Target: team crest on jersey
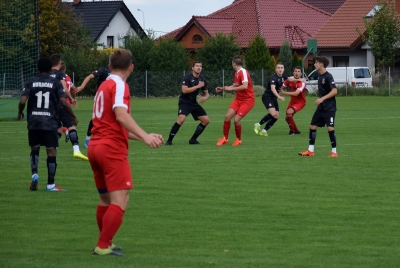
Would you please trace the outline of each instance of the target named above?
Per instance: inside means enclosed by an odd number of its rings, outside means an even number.
[[[270,108],[272,105],[270,102],[269,104]]]
[[[322,84],[325,84],[325,78],[322,79]]]

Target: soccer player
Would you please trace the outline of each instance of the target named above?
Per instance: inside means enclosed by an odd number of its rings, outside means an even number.
[[[83,160],[88,161],[88,158],[81,153],[80,150],[77,130],[75,125],[73,124],[72,117],[64,110],[63,106],[59,105],[59,118],[62,125],[67,128],[69,134],[69,138],[72,144],[74,153],[73,154],[74,157]],[[61,65],[61,58],[59,54],[54,54],[49,57],[52,62],[52,67],[51,76],[61,81],[64,88],[65,93],[69,98],[72,104],[75,105],[76,101],[71,95],[66,85],[65,76],[64,72],[60,71]],[[59,136],[63,134],[62,127],[59,127]]]
[[[108,66],[106,66],[95,71],[88,75],[84,80],[81,85],[74,90],[75,95],[76,94],[82,91],[90,80],[96,78],[98,78],[96,85],[97,85],[97,90],[100,86],[102,82],[103,83],[107,78],[110,74],[110,70]],[[93,124],[91,119],[88,126],[87,133],[84,145],[87,149],[88,148],[89,142],[92,134],[91,131],[93,127]]]
[[[32,176],[32,180],[30,186],[30,191],[37,191],[39,178],[38,173],[39,152],[41,145],[46,147],[47,155],[48,183],[46,189],[48,191],[63,191],[63,189],[55,184],[55,177],[57,165],[56,158],[56,149],[58,146],[58,134],[59,118],[58,111],[59,102],[63,106],[65,110],[71,117],[76,126],[78,121],[66,99],[64,89],[61,83],[58,79],[49,76],[52,68],[52,61],[48,58],[40,58],[37,63],[38,70],[40,74],[28,80],[25,85],[19,104],[18,120],[22,120],[26,102],[28,100],[27,113],[28,138],[31,149],[30,157]]]
[[[89,160],[93,171],[95,183],[100,197],[96,212],[97,223],[100,233],[98,241],[93,253],[95,255],[102,255],[125,256],[117,251],[122,248],[111,243],[122,222],[123,216],[128,204],[129,196],[129,191],[133,188],[133,184],[128,156],[128,139],[141,140],[152,148],[160,147],[163,143],[163,137],[158,134],[148,134],[140,128],[130,115],[130,91],[126,80],[134,69],[131,52],[124,49],[116,49],[110,57],[109,64],[111,73],[108,79],[102,83],[95,96],[93,110],[93,126],[91,142],[88,150]]]
[[[309,145],[308,150],[299,153],[300,156],[314,156],[314,148],[316,137],[316,131],[317,127],[323,127],[326,125],[328,130],[328,134],[331,142],[332,152],[327,156],[332,157],[338,157],[336,149],[336,135],[334,129],[334,124],[336,109],[336,101],[335,97],[337,93],[337,90],[333,76],[325,69],[329,64],[329,60],[325,57],[316,57],[314,67],[319,72],[318,85],[318,94],[319,98],[315,102],[316,105],[318,105],[316,110],[311,120],[309,136]]]
[[[240,56],[234,56],[232,62],[232,68],[236,71],[234,77],[234,82],[232,86],[218,87],[216,88],[216,92],[227,91],[235,91],[236,95],[227,112],[224,119],[223,132],[224,137],[219,139],[216,146],[221,146],[228,143],[228,139],[231,122],[231,120],[234,116],[234,120],[236,139],[232,145],[234,146],[238,146],[242,144],[242,139],[241,135],[242,131],[241,119],[253,108],[255,103],[254,92],[251,78],[249,72],[242,67],[242,60]]]
[[[283,88],[280,89],[280,93],[291,97],[289,104],[286,111],[286,121],[289,127],[289,135],[293,135],[302,133],[298,129],[293,117],[295,113],[299,112],[301,110],[305,107],[306,103],[305,93],[306,89],[305,83],[300,81],[294,82],[287,80],[284,82],[284,86],[288,86],[290,90],[289,92],[284,90]],[[302,74],[301,67],[299,66],[295,66],[293,72],[293,77],[296,79],[300,79]]]
[[[205,79],[200,75],[202,68],[202,62],[194,62],[192,66],[192,72],[184,77],[182,84],[182,89],[181,93],[179,97],[178,110],[178,118],[176,122],[172,127],[166,145],[172,145],[172,141],[175,136],[186,119],[187,115],[192,114],[195,121],[199,120],[201,121],[197,127],[193,135],[189,141],[189,144],[201,144],[196,140],[210,122],[209,118],[204,109],[197,101],[197,97],[201,89],[203,93],[203,95],[199,100],[200,103],[204,103],[209,97],[207,85]]]

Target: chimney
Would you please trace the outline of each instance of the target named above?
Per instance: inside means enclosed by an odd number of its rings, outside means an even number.
[[[81,0],[74,0],[73,3],[75,5],[79,4]]]

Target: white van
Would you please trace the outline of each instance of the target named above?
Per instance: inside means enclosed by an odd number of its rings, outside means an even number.
[[[373,83],[371,73],[368,67],[327,67],[326,70],[331,73],[335,81],[337,87],[351,86],[356,87],[372,87]],[[316,93],[318,89],[318,79],[319,73],[315,70],[308,75],[308,79],[306,82],[306,86],[307,90],[311,93]]]

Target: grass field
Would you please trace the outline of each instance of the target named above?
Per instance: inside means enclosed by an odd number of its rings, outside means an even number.
[[[400,142],[399,137],[400,115],[400,97],[341,97],[337,99],[338,109],[335,128],[337,136],[339,158],[328,158],[330,144],[326,129],[318,129],[316,144],[316,157],[303,159],[296,154],[308,147],[308,125],[315,109],[313,97],[309,97],[307,107],[294,117],[303,134],[288,137],[288,128],[283,116],[269,132],[269,138],[254,135],[253,126],[266,112],[259,97],[255,108],[243,120],[243,146],[233,148],[234,132],[231,128],[230,144],[222,147],[215,146],[217,139],[222,136],[222,121],[231,99],[211,98],[204,105],[212,121],[199,139],[202,145],[189,145],[188,141],[198,123],[189,118],[180,129],[173,146],[150,149],[140,142],[131,141],[129,154],[135,185],[122,226],[113,242],[124,247],[124,258],[91,256],[91,251],[94,247],[98,236],[95,213],[98,198],[89,163],[73,159],[71,144],[61,139],[57,160],[58,164],[56,182],[68,191],[61,193],[50,193],[43,190],[47,181],[46,156],[42,147],[39,165],[39,192],[29,192],[30,169],[26,122],[0,122],[0,161],[1,165],[0,210],[0,267],[254,267],[399,267],[400,253],[400,203],[399,180]],[[132,115],[147,132],[162,133],[166,139],[177,114],[177,98],[169,99],[132,99]],[[84,155],[86,151],[83,145],[87,124],[91,116],[92,99],[79,100],[79,107],[75,109],[80,121],[78,129]],[[283,112],[287,103],[280,103]]]

